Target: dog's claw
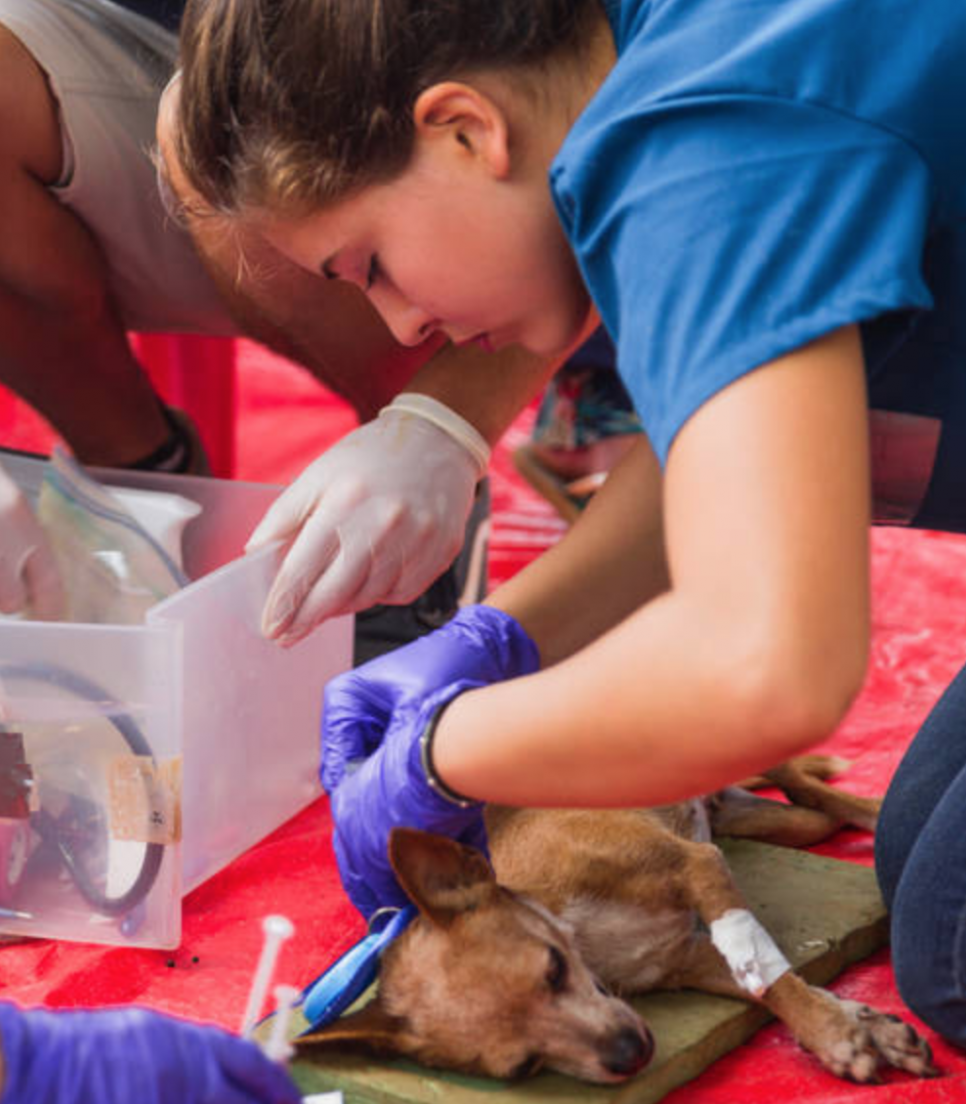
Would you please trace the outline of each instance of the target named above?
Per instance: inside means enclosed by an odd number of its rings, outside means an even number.
[[[938,1075],[929,1044],[911,1025],[893,1014],[883,1014],[868,1006],[851,1002],[844,1002],[857,1023],[867,1036],[872,1049],[886,1064],[921,1077],[930,1077]]]
[[[858,1029],[850,1032],[847,1038],[843,1039],[832,1048],[825,1065],[837,1075],[856,1083],[863,1084],[878,1082],[879,1056],[871,1038],[862,1030]]]
[[[817,991],[822,993],[825,1013],[824,1026],[810,1041],[802,1040],[832,1074],[857,1083],[866,1084],[880,1083],[880,1071],[888,1065],[919,1077],[933,1077],[938,1075],[929,1044],[912,1026],[896,1015],[880,1012],[860,1002],[839,999],[826,991]]]

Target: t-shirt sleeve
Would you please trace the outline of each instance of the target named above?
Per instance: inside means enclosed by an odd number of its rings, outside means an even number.
[[[708,96],[615,113],[570,135],[550,174],[556,202],[590,290],[617,345],[619,369],[661,462],[686,420],[713,395],[748,372],[840,326],[898,310],[930,307],[931,297],[921,275],[921,259],[929,222],[931,176],[917,150],[882,129],[820,106],[756,96]]]

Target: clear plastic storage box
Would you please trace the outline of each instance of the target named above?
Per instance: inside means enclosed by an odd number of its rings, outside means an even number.
[[[204,510],[185,530],[184,563],[192,584],[150,609],[144,626],[40,623],[0,619],[0,931],[68,940],[171,949],[181,941],[181,897],[318,797],[319,719],[323,683],[351,664],[353,619],[331,620],[297,646],[285,650],[261,637],[258,620],[280,554],[273,548],[240,559],[244,541],[279,489],[200,478],[94,471],[105,484],[172,491],[198,502]],[[4,466],[30,495],[37,490],[44,466],[36,461],[4,458]]]

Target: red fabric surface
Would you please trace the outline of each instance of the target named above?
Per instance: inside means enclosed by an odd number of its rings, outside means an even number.
[[[277,978],[304,986],[361,934],[362,926],[340,888],[331,853],[328,807],[324,798],[185,899],[183,947],[172,953],[39,942],[0,949],[0,993],[19,1002],[60,1007],[131,1002],[236,1028],[244,1011],[251,975],[261,944],[261,917],[272,911],[291,917],[297,934],[282,950]],[[966,598],[966,539],[884,529],[873,536],[874,618],[873,655],[866,687],[844,723],[823,748],[855,761],[840,785],[865,795],[881,792],[923,716],[964,660],[966,646],[961,629]],[[927,1032],[945,1076],[926,1083],[887,1073],[885,1084],[871,1089],[837,1081],[791,1042],[783,1026],[773,1025],[668,1098],[669,1104],[733,1104],[737,1101],[787,1099],[855,1104],[940,1104],[966,1097],[966,1058]],[[311,457],[354,425],[352,414],[300,371],[242,344],[239,358],[237,472],[239,478],[280,482],[291,479]],[[530,493],[513,472],[508,453],[527,433],[533,413],[522,416],[496,453],[493,478],[494,519],[491,552],[491,583],[507,579],[560,536],[564,528],[547,505]],[[905,1014],[896,992],[886,950],[847,971],[833,986],[837,993]],[[0,402],[0,441],[22,447],[46,447],[50,437],[36,421]],[[870,836],[849,830],[816,850],[868,865],[873,860]]]

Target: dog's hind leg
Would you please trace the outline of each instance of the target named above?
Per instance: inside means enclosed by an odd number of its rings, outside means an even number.
[[[822,811],[760,797],[738,787],[731,787],[714,795],[708,802],[712,835],[753,839],[789,847],[806,847],[825,839],[843,825],[842,820]]]
[[[881,799],[864,797],[848,793],[827,784],[825,779],[835,772],[839,761],[818,756],[810,756],[792,760],[766,772],[766,777],[786,794],[791,801],[797,805],[818,810],[841,822],[874,832],[881,805]]]
[[[828,785],[825,780],[849,767],[848,761],[828,756],[811,755],[796,758],[769,771],[764,775],[718,792],[707,799],[712,831],[716,835],[756,839],[788,846],[808,846],[825,838],[844,825],[851,825],[871,831],[875,830],[881,799],[857,796]],[[791,801],[791,805],[756,796],[748,791],[771,785],[782,790]]]

